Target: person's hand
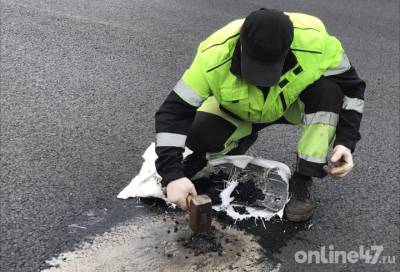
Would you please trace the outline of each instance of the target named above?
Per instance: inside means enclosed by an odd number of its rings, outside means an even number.
[[[167,193],[167,199],[171,202],[177,204],[178,207],[184,210],[188,210],[187,203],[187,198],[189,194],[193,196],[197,196],[197,193],[193,184],[188,178],[184,177],[176,180],[172,181],[168,184],[166,189]]]
[[[354,165],[353,162],[352,154],[350,149],[342,145],[338,145],[334,147],[328,166],[324,166],[324,170],[329,174],[336,177],[343,177],[347,175],[352,169]]]

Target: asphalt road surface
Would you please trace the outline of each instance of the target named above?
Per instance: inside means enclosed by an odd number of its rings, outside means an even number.
[[[322,19],[329,30],[341,40],[349,58],[367,83],[365,112],[361,130],[363,137],[355,153],[355,170],[341,181],[329,178],[315,181],[315,192],[318,199],[318,208],[309,227],[284,238],[285,242],[270,250],[265,262],[276,262],[275,271],[399,271],[399,66],[399,1],[339,0],[230,1],[138,0],[68,0],[1,0],[1,250],[0,271],[37,271],[45,267],[45,261],[63,252],[70,251],[85,241],[90,244],[113,227],[140,219],[156,217],[163,213],[162,208],[145,203],[138,206],[136,200],[120,201],[115,198],[118,193],[140,169],[142,153],[154,138],[153,114],[191,61],[198,43],[215,30],[233,19],[246,16],[249,12],[263,6],[312,14]],[[382,256],[394,256],[397,264],[368,264],[364,262],[332,264],[296,264],[294,256],[297,251],[319,250],[330,245],[336,250],[359,252],[359,247],[383,246]],[[256,155],[281,161],[293,167],[298,128],[281,126],[266,129],[250,152]],[[123,271],[134,271],[128,262]],[[87,271],[83,267],[74,271]]]

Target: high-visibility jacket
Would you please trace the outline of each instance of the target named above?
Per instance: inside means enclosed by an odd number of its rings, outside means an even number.
[[[162,177],[162,183],[165,185],[172,180],[185,176],[182,163],[182,155],[186,142],[187,135],[197,111],[211,99],[216,99],[220,108],[250,123],[272,123],[285,113],[285,119],[299,100],[300,93],[313,83],[323,76],[336,83],[344,94],[342,109],[339,115],[334,146],[340,144],[354,150],[356,144],[360,139],[359,129],[363,111],[365,83],[358,75],[355,69],[350,63],[339,41],[334,37],[328,34],[323,24],[319,19],[309,15],[296,13],[286,13],[294,24],[294,38],[291,45],[290,60],[294,54],[297,63],[293,66],[291,60],[277,85],[269,88],[259,88],[248,83],[241,79],[237,72],[232,73],[232,57],[238,55],[237,48],[240,30],[244,20],[240,19],[232,22],[215,32],[200,44],[193,62],[173,89],[158,110],[155,116],[156,136],[156,150],[158,157],[156,164],[157,171]],[[300,141],[299,146],[305,158],[319,156],[326,151],[328,142],[323,149],[319,150],[313,139],[307,137],[307,141]],[[305,142],[311,142],[316,146],[312,150],[301,146]],[[330,140],[333,129],[329,129]],[[317,112],[318,117],[326,116]]]
[[[309,15],[297,13],[286,13],[294,24],[294,36],[291,49],[297,59],[298,64],[280,77],[279,83],[269,88],[268,96],[265,100],[263,92],[257,87],[232,74],[230,70],[230,62],[236,44],[239,38],[240,29],[245,19],[236,20],[215,32],[200,44],[195,58],[190,68],[183,74],[181,85],[187,85],[181,91],[181,96],[184,100],[195,103],[212,95],[216,97],[222,107],[244,120],[259,123],[267,123],[272,122],[280,118],[288,107],[296,100],[301,92],[309,85],[320,78],[325,72],[331,69],[340,69],[340,64],[345,55],[340,42],[334,37],[329,35],[326,31],[323,23],[317,18]],[[199,97],[189,94],[194,92]],[[190,101],[191,96],[195,101]]]

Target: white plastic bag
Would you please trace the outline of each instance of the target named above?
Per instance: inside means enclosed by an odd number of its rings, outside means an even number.
[[[157,158],[155,150],[155,145],[153,142],[147,149],[143,155],[144,162],[138,175],[133,178],[129,185],[120,192],[117,197],[123,199],[127,199],[130,197],[153,197],[162,199],[167,202],[165,193],[162,188],[161,183],[161,178],[156,171],[155,162]],[[234,198],[230,196],[239,183],[237,180],[226,181],[226,188],[220,193],[221,205],[214,205],[213,209],[217,211],[225,211],[227,215],[236,220],[241,220],[253,217],[257,219],[260,218],[268,220],[276,215],[282,218],[284,207],[277,212],[273,212],[257,207],[250,207],[243,205],[233,203]],[[270,160],[243,155],[236,156],[226,156],[210,160],[206,171],[223,164],[231,164],[242,169],[251,164],[270,169],[276,168],[278,173],[286,184],[288,190],[288,182],[291,174],[288,166],[282,163]],[[242,207],[246,209],[246,213],[241,214],[235,211],[234,207]],[[284,201],[285,205],[288,201],[287,197]],[[189,154],[188,149],[184,154]]]

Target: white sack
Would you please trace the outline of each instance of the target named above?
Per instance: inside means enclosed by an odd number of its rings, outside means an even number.
[[[127,199],[130,197],[153,197],[162,199],[167,202],[165,193],[162,189],[161,184],[161,178],[156,171],[155,162],[157,158],[155,150],[155,145],[153,142],[147,149],[142,156],[144,160],[139,174],[133,178],[129,185],[124,188],[118,195],[117,197],[123,199]],[[238,184],[238,181],[226,181],[226,188],[222,191],[220,195],[222,203],[219,205],[214,205],[213,209],[217,211],[225,211],[227,215],[236,220],[241,220],[253,217],[257,219],[263,219],[268,220],[277,214],[281,218],[283,215],[283,209],[275,213],[270,212],[260,208],[248,207],[232,203],[233,199],[230,195]],[[287,184],[291,175],[289,167],[282,163],[270,160],[266,160],[261,158],[256,158],[245,155],[239,155],[237,156],[225,156],[220,158],[209,160],[207,168],[209,169],[221,164],[229,163],[241,168],[245,168],[249,163],[266,168],[279,168],[278,173]],[[244,214],[240,214],[234,210],[233,206],[245,207],[248,213]],[[187,149],[184,154],[191,153]],[[287,198],[286,203],[289,202]]]

